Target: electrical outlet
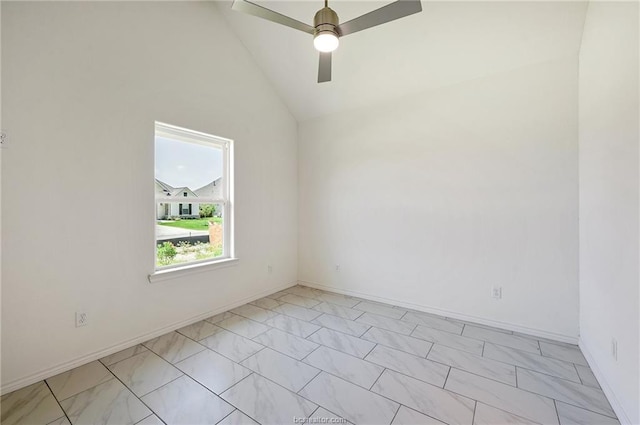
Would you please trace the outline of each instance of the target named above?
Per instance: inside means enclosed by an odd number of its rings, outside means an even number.
[[[267,268],[268,273],[272,273],[273,269],[272,265],[268,265]]]
[[[497,299],[501,299],[502,297],[502,287],[492,287],[491,294],[492,298]]]
[[[78,311],[75,316],[76,318],[76,327],[80,327],[85,326],[88,324],[88,313],[85,311]]]
[[[338,264],[336,265],[335,266],[335,271],[338,272],[340,271],[340,265]]]
[[[615,361],[617,361],[618,357],[618,350],[617,341],[614,337],[611,342],[611,354]]]

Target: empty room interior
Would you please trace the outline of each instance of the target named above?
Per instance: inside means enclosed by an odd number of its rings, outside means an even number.
[[[640,214],[639,1],[224,0],[220,1],[0,1],[0,235],[1,297],[0,400],[2,425],[152,424],[573,425],[640,425]]]

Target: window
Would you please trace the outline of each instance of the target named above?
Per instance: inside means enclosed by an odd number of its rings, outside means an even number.
[[[156,122],[155,129],[155,202],[156,206],[155,271],[163,271],[184,266],[211,264],[231,259],[233,255],[233,244],[231,228],[232,214],[232,140]]]

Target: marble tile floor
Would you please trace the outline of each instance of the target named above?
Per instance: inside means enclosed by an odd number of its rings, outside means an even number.
[[[311,423],[473,425],[537,424],[568,425],[611,425],[620,424],[578,347],[521,334],[301,286],[295,286],[250,303],[2,396],[1,425],[138,424],[274,424]]]

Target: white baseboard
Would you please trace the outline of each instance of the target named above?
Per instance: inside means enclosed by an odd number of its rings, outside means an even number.
[[[621,425],[633,425],[629,416],[620,402],[615,393],[609,384],[606,378],[584,340],[581,338],[579,342],[579,346],[606,397],[610,403],[612,408],[617,416]]]
[[[431,307],[390,298],[377,296],[372,294],[338,288],[313,282],[303,281],[297,282],[302,285],[338,293],[345,295],[350,295],[370,300],[387,303],[415,310],[451,318],[513,331],[551,340],[573,344],[578,344],[578,337],[556,333],[534,328],[527,327],[507,322],[498,321],[447,310]]]
[[[225,305],[216,309],[182,321],[174,323],[157,330],[140,335],[115,345],[89,354],[55,366],[9,382],[0,386],[0,395],[3,395],[83,365],[157,337],[172,331],[197,322],[212,316],[229,310],[255,300],[290,287],[296,285],[296,281],[272,289],[266,290]]]

